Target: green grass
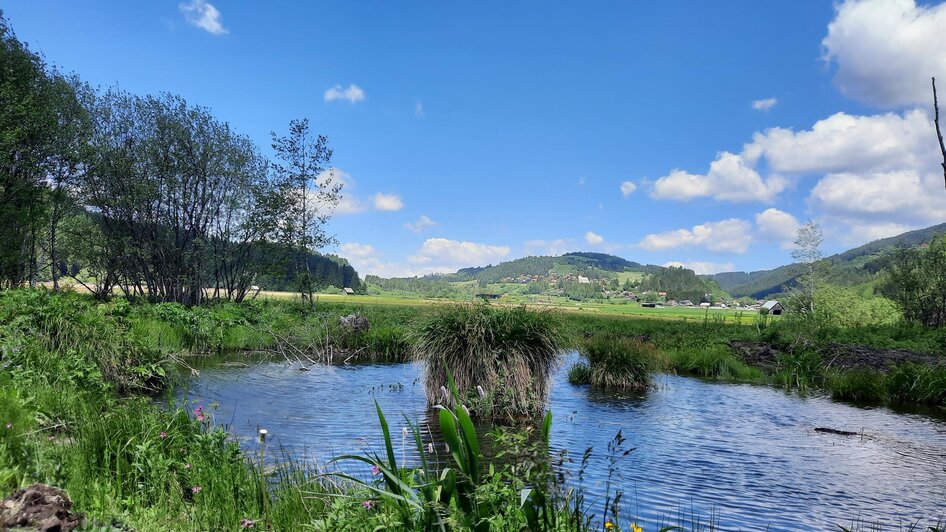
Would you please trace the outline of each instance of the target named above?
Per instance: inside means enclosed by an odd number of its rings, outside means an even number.
[[[533,416],[544,410],[552,375],[560,355],[568,344],[558,316],[548,311],[535,311],[520,307],[506,307],[483,304],[457,305],[443,307],[418,325],[414,349],[417,356],[426,362],[425,385],[429,404],[450,404],[452,398],[444,393],[449,375],[453,376],[462,399],[470,405],[474,416],[489,419],[516,419]]]
[[[653,373],[667,369],[669,360],[651,342],[636,338],[596,336],[585,342],[580,350],[587,360],[590,374],[588,380],[592,386],[604,388],[635,389],[646,389],[650,384]]]

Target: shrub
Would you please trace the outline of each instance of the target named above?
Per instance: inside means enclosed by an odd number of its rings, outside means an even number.
[[[474,417],[514,419],[538,415],[544,409],[552,372],[566,343],[565,336],[561,333],[557,316],[547,311],[536,312],[520,307],[514,308],[494,307],[487,304],[445,306],[420,325],[416,334],[415,353],[417,358],[426,361],[426,390],[429,404],[453,404],[453,399],[446,391],[448,371],[453,375],[462,400],[468,404]]]

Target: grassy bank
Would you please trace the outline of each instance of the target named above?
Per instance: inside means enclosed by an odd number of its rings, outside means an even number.
[[[215,421],[212,404],[160,409],[148,394],[167,389],[169,368],[177,356],[229,349],[274,349],[283,338],[306,335],[336,341],[313,327],[352,310],[341,306],[309,313],[291,305],[270,303],[190,309],[169,305],[135,305],[119,299],[105,304],[74,294],[53,295],[43,291],[9,291],[0,293],[0,492],[39,482],[64,488],[74,501],[74,510],[85,514],[96,529],[179,530],[375,530],[379,529],[424,530],[589,530],[592,522],[611,522],[615,530],[632,528],[617,501],[606,515],[594,515],[578,492],[567,491],[550,472],[546,444],[549,424],[491,435],[489,444],[523,459],[490,465],[482,462],[477,438],[462,407],[440,412],[440,430],[451,449],[447,467],[406,467],[395,462],[387,426],[379,412],[387,454],[346,458],[371,464],[374,474],[368,480],[327,474],[284,457],[247,456]],[[374,313],[361,309],[378,327],[402,342],[401,329],[417,316],[413,309],[383,308]],[[370,340],[341,337],[337,342],[347,350],[371,348]],[[255,332],[265,323],[275,333],[261,341]]]
[[[150,395],[167,390],[170,365],[189,356],[232,350],[262,350],[303,362],[335,352],[340,359],[405,360],[417,338],[414,330],[428,322],[435,310],[424,306],[321,304],[313,311],[285,301],[267,300],[190,309],[174,305],[136,304],[120,299],[101,304],[84,295],[15,290],[0,293],[0,493],[36,482],[64,487],[92,523],[139,529],[205,530],[255,528],[328,530],[425,527],[432,520],[452,529],[478,529],[486,522],[495,529],[519,529],[541,519],[543,529],[587,529],[592,521],[612,520],[618,529],[632,529],[620,506],[596,517],[581,506],[580,495],[552,482],[548,491],[533,491],[528,505],[523,505],[523,489],[542,484],[544,459],[536,458],[535,439],[519,433],[500,434],[492,444],[532,461],[536,467],[470,464],[482,442],[471,443],[462,426],[462,408],[449,413],[453,420],[442,419],[441,430],[458,438],[450,450],[466,448],[465,454],[450,457],[457,480],[439,470],[392,465],[389,457],[362,457],[378,468],[378,476],[368,483],[326,476],[287,457],[263,468],[259,457],[245,455],[213,419],[213,405],[159,409]],[[944,374],[934,365],[902,365],[887,371],[858,368],[838,371],[818,350],[835,338],[880,338],[893,347],[939,345],[938,331],[908,338],[877,331],[819,332],[818,341],[788,350],[798,333],[781,324],[764,328],[724,322],[690,323],[564,313],[559,317],[566,343],[604,362],[605,372],[589,376],[603,385],[642,385],[651,371],[661,368],[714,379],[756,381],[795,386],[824,386],[845,399],[943,404]],[[780,350],[772,367],[755,367],[733,353],[730,341],[766,342]],[[357,311],[372,323],[367,331],[346,330],[337,319]]]

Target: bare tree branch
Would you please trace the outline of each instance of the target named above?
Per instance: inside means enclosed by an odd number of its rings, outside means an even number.
[[[940,128],[939,117],[939,112],[936,88],[935,83],[935,76],[932,79],[932,85],[934,100],[934,121],[939,143],[943,158],[943,162],[942,165],[944,173],[944,181],[946,181],[946,145],[944,145],[943,135]],[[946,186],[945,182],[943,186]]]

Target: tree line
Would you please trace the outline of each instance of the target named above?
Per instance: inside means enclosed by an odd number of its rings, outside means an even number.
[[[307,120],[292,120],[287,135],[272,134],[273,159],[266,158],[252,141],[206,109],[172,94],[138,95],[117,89],[96,90],[74,75],[64,75],[18,39],[0,11],[0,288],[50,281],[55,290],[66,275],[102,298],[118,291],[128,296],[193,305],[212,299],[242,300],[263,279],[280,280],[280,288],[290,285],[311,302],[316,289],[327,284],[361,287],[357,275],[349,265],[315,254],[334,240],[324,229],[340,196],[341,183],[329,168],[332,152],[325,137],[312,132]]]

